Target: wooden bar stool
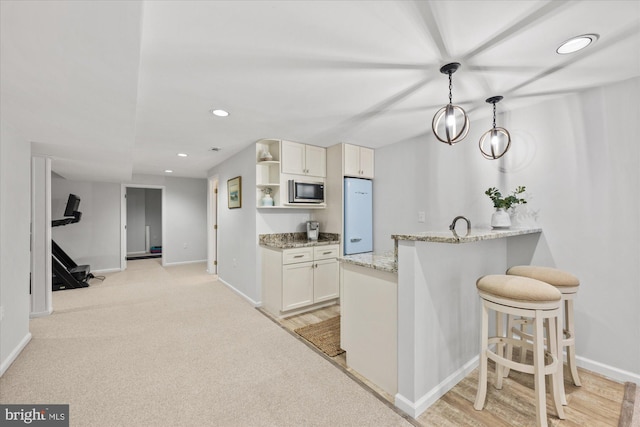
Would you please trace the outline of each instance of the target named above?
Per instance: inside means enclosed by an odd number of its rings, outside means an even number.
[[[560,355],[562,355],[562,351],[566,346],[567,356],[567,363],[570,370],[574,385],[581,386],[576,363],[574,314],[573,301],[577,293],[580,283],[577,277],[567,272],[555,268],[547,267],[522,265],[524,266],[514,266],[507,270],[506,274],[511,275],[531,278],[545,282],[553,286],[561,292],[561,298],[564,308],[564,324],[561,330],[563,331],[562,342],[560,349]],[[512,331],[524,338],[528,338],[531,336],[523,331],[524,325],[528,322],[517,319],[508,318],[508,331]],[[563,404],[567,405],[564,389],[564,380],[561,385],[562,399]],[[511,358],[511,348],[507,348],[507,357]],[[524,351],[521,355],[521,361],[523,361],[526,354]],[[560,361],[564,360],[561,356]],[[515,326],[519,324],[519,328]],[[504,374],[508,375],[508,371]]]
[[[487,363],[489,358],[496,363],[496,389],[502,389],[503,369],[510,369],[534,375],[535,402],[537,426],[547,426],[545,380],[546,374],[551,376],[551,391],[558,418],[565,419],[560,396],[561,368],[558,357],[558,352],[561,334],[560,328],[561,296],[560,291],[548,284],[531,278],[507,275],[487,275],[478,279],[476,284],[482,304],[479,382],[474,408],[482,411],[486,400],[487,384]],[[503,334],[503,315],[531,318],[533,322],[532,342],[512,338]],[[533,350],[533,365],[516,362],[504,357],[504,344]],[[496,337],[489,337],[488,310],[496,311]],[[544,323],[548,323],[549,350],[545,353],[544,344]],[[489,347],[495,344],[495,352]]]

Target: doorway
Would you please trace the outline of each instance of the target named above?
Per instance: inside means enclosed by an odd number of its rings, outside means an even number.
[[[208,245],[207,270],[210,274],[218,275],[217,266],[217,244],[218,216],[217,212],[218,202],[218,175],[208,178],[208,201],[207,205],[208,209],[207,219],[208,227]]]
[[[127,261],[150,258],[161,258],[163,266],[165,263],[163,243],[164,233],[164,186],[122,185],[121,214],[122,231],[121,242],[121,269],[126,270]]]

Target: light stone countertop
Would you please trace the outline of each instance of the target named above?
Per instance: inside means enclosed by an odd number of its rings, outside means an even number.
[[[317,241],[311,241],[307,239],[306,232],[296,232],[294,233],[285,233],[263,234],[259,234],[259,245],[265,247],[276,249],[289,249],[294,248],[318,246],[338,244],[340,243],[340,235],[338,234],[320,232]]]
[[[451,231],[440,231],[422,232],[410,234],[394,234],[390,237],[395,240],[422,241],[426,242],[449,243],[457,244],[460,243],[465,243],[523,235],[543,232],[541,228],[536,227],[517,228],[513,227],[507,229],[473,228],[470,233],[466,236],[466,230],[460,232],[456,234]]]
[[[337,259],[341,262],[360,266],[393,273],[397,273],[397,263],[393,252],[391,252],[380,254],[368,253],[346,255]]]

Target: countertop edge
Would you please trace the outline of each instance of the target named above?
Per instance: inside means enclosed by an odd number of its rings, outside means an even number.
[[[278,243],[270,244],[259,244],[260,247],[271,249],[287,249],[307,247],[324,246],[333,245],[337,245],[341,242],[337,241],[318,241],[320,242],[312,241],[307,242],[285,243],[276,244]]]
[[[398,273],[397,264],[392,256],[367,254],[363,255],[356,254],[358,255],[346,255],[337,258],[339,262],[386,272],[396,274]]]
[[[392,234],[391,238],[397,241],[401,240],[430,242],[439,243],[451,243],[456,244],[503,238],[530,234],[541,233],[543,228],[537,227],[519,228],[500,230],[488,229],[472,229],[470,236],[462,235],[454,235],[453,232],[424,232],[409,234]]]

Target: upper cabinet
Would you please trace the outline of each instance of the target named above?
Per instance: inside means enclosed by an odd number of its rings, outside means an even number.
[[[326,179],[326,148],[319,147],[275,139],[262,139],[256,143],[256,207],[263,209],[322,209],[326,208],[326,203],[289,203],[288,190],[288,181],[293,179],[297,180],[299,176],[308,176],[310,181],[325,183]]]
[[[282,141],[281,154],[282,154],[281,163],[281,169],[283,174],[303,175],[323,178],[326,177],[326,148],[287,141]]]
[[[373,179],[374,177],[374,150],[369,148],[348,144],[343,144],[344,174],[346,176]]]

